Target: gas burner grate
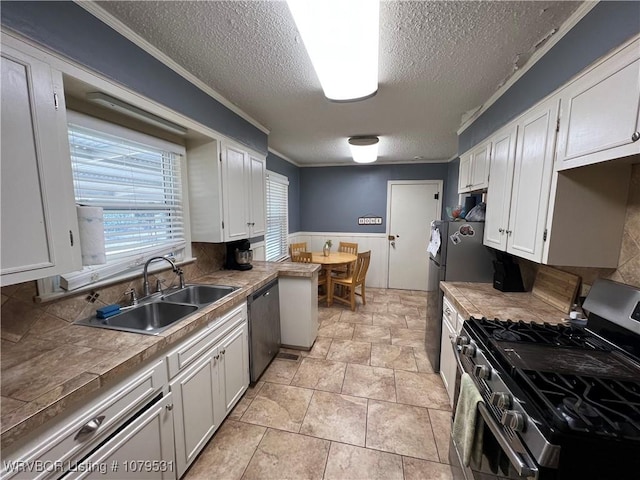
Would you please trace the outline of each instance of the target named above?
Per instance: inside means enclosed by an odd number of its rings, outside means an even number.
[[[640,441],[640,383],[634,381],[587,376],[518,370],[518,376],[525,380],[527,392],[542,413],[559,429],[578,433],[583,432],[592,435]]]

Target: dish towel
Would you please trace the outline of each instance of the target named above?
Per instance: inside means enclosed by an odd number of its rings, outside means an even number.
[[[477,403],[483,403],[482,397],[470,376],[466,373],[462,373],[461,384],[454,420],[452,432],[452,437],[462,456],[463,466],[468,467],[473,456],[474,464],[479,465],[482,455],[482,437],[484,426],[482,418],[478,412]]]

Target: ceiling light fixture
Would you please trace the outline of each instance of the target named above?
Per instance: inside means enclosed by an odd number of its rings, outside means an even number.
[[[173,133],[180,135],[185,135],[188,129],[127,103],[109,95],[99,92],[91,92],[86,94],[86,99],[92,102],[103,106],[110,109],[153,125]]]
[[[348,141],[354,162],[359,163],[371,163],[376,162],[378,151],[379,138],[375,136],[362,136],[358,137],[351,137]]]
[[[372,97],[378,90],[379,0],[288,0],[287,2],[324,92],[328,99],[336,101],[354,101]]]

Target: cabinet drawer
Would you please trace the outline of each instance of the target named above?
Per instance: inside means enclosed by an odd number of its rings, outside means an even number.
[[[172,378],[183,369],[199,358],[216,343],[235,327],[247,319],[247,311],[246,304],[244,304],[221,317],[214,319],[208,326],[191,337],[177,347],[167,355],[169,378]]]
[[[452,330],[456,330],[458,312],[453,306],[451,302],[445,296],[443,299],[443,310],[442,314],[452,328]]]
[[[115,429],[135,413],[136,409],[155,394],[160,391],[167,381],[164,363],[161,359],[131,379],[117,386],[109,393],[105,394],[95,406],[84,412],[76,419],[54,429],[52,434],[46,434],[45,439],[34,448],[17,459],[28,470],[19,472],[4,470],[8,463],[3,464],[2,479],[17,478],[39,479],[56,478],[68,467],[68,463],[78,459],[80,455],[86,454]]]

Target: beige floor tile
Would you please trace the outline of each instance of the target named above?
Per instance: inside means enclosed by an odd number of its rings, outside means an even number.
[[[269,480],[273,479],[284,480],[322,480],[331,442],[317,438],[269,429],[260,443],[243,476],[243,480]]]
[[[309,351],[300,353],[305,357],[316,358],[320,358],[325,359],[328,352],[333,338],[322,337],[318,337]]]
[[[418,371],[413,349],[410,347],[406,347],[394,345],[372,344],[371,355],[371,365],[373,366],[398,369],[410,371]]]
[[[400,294],[400,303],[404,305],[418,307],[425,307],[427,302],[426,297],[422,297],[411,294],[412,295],[404,295]]]
[[[392,303],[390,302],[388,306],[388,312],[397,314],[402,315],[406,315],[419,316],[418,306],[406,305],[396,302]]]
[[[337,362],[321,359],[305,358],[301,363],[299,368],[292,381],[291,385],[331,392],[340,393],[342,388],[346,367],[346,363],[342,362]]]
[[[373,296],[373,302],[371,303],[383,303],[387,304],[398,303],[400,302],[400,297],[398,294],[382,293],[378,293]]]
[[[450,410],[449,399],[439,374],[418,373],[395,370],[395,378],[397,393],[397,401],[400,403],[445,410]]]
[[[438,454],[427,409],[413,406],[369,400],[367,420],[367,432],[366,447],[438,462]]]
[[[400,328],[396,327],[391,327],[392,345],[398,345],[414,347],[420,347],[424,346],[425,338],[425,331]]]
[[[413,347],[414,355],[419,372],[424,373],[434,373],[433,367],[432,367],[427,355],[426,351],[422,348],[417,348]]]
[[[451,430],[451,425],[452,413],[449,411],[429,409],[429,416],[431,421],[439,457],[441,463],[450,463],[449,458],[449,450]]]
[[[406,317],[405,315],[392,314],[393,313],[386,313],[373,313],[373,325],[377,325],[389,327],[407,328]]]
[[[403,472],[402,457],[394,454],[332,442],[325,472],[324,480],[403,480]]]
[[[277,384],[266,383],[254,399],[241,418],[241,421],[289,431],[298,432],[311,399],[314,390]]]
[[[367,305],[359,304],[357,310],[359,313],[363,313],[382,314],[387,312],[388,308],[388,304],[384,303],[377,303],[373,302],[371,297],[367,291]]]
[[[250,405],[254,398],[250,398],[243,396],[238,402],[233,409],[227,418],[233,420],[239,420],[246,411]]]
[[[275,358],[259,379],[264,382],[278,383],[287,385],[290,384],[299,366],[299,361],[286,360]]]
[[[396,401],[396,394],[393,369],[354,364],[348,364],[346,370],[342,393],[344,394],[394,402]]]
[[[332,343],[326,358],[329,360],[361,364],[368,365],[370,360],[371,344],[366,342],[356,342],[349,340],[334,340]]]
[[[406,318],[407,328],[414,330],[426,330],[426,317],[422,317],[407,315]]]
[[[196,460],[183,478],[183,480],[208,480],[212,478],[212,472],[216,472],[214,477],[222,479],[240,479],[255,452],[267,429],[264,427],[233,421],[227,419],[220,428]]]
[[[391,344],[391,339],[389,328],[384,326],[364,325],[355,325],[354,333],[352,339],[355,341],[361,341],[382,344]]]
[[[250,385],[247,389],[244,394],[244,397],[252,399],[258,394],[260,390],[264,385],[264,381],[260,380],[252,386]]]
[[[352,324],[339,322],[337,323],[332,323],[326,324],[324,323],[319,327],[318,334],[319,337],[328,337],[337,339],[350,340],[353,335],[354,327]]]
[[[404,476],[404,480],[452,480],[455,478],[463,478],[458,476],[454,477],[453,468],[449,465],[407,457],[403,457]],[[462,472],[458,470],[461,476]]]
[[[318,319],[320,322],[325,321],[331,323],[339,321],[342,310],[341,308],[331,307],[318,308]]]
[[[350,311],[343,311],[339,321],[343,322],[355,324],[362,324],[371,325],[372,321],[373,313],[363,313],[359,311],[354,312]]]
[[[360,446],[365,446],[367,406],[367,399],[325,392],[315,391],[301,427],[300,433],[312,436]]]

